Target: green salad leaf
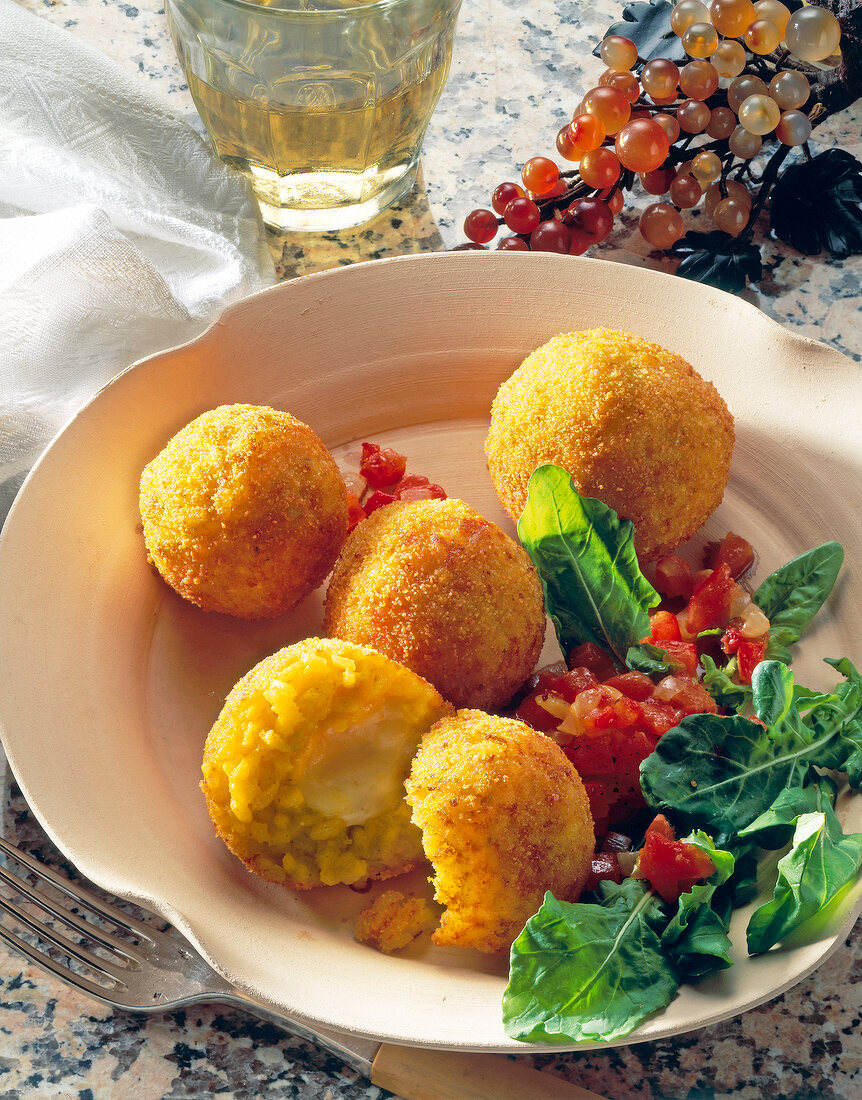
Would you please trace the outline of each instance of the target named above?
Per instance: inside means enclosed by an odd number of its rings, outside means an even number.
[[[791,658],[788,647],[797,641],[831,592],[843,562],[844,554],[842,546],[833,540],[800,555],[785,564],[765,578],[754,594],[753,600],[770,620],[770,627],[767,657],[789,663]]]
[[[629,669],[640,671],[651,676],[666,676],[671,674],[675,671],[674,667],[667,659],[667,653],[665,649],[648,642],[642,642],[628,647],[625,662]]]
[[[700,848],[710,856],[716,868],[715,873],[706,880],[695,884],[692,890],[680,896],[677,910],[662,934],[660,940],[662,949],[673,964],[682,980],[695,981],[715,971],[728,968],[732,963],[729,953],[731,944],[728,934],[730,911],[729,903],[720,908],[715,904],[714,893],[731,877],[736,862],[732,853],[717,849],[709,836],[699,830],[684,838],[684,842]]]
[[[790,850],[778,863],[778,876],[772,900],[761,906],[752,915],[747,930],[748,951],[752,954],[764,952],[819,913],[847,886],[855,879],[862,865],[862,833],[845,835],[831,805],[828,800],[820,811],[799,814],[795,821],[795,829]]]
[[[797,820],[803,814],[822,811],[833,806],[837,789],[835,782],[830,777],[823,775],[807,786],[782,790],[770,807],[739,833],[740,838],[752,838],[759,847],[770,850],[777,850],[790,843]]]
[[[729,708],[739,712],[749,705],[752,693],[749,685],[738,683],[733,677],[737,667],[737,660],[735,656],[723,667],[717,666],[713,658],[706,654],[701,654],[700,661],[703,672],[702,683],[720,706]]]
[[[568,471],[549,463],[538,468],[529,479],[527,503],[517,525],[519,538],[538,571],[544,589],[546,610],[553,622],[564,655],[581,643],[590,642],[612,652],[620,662],[624,663],[628,649],[650,633],[649,609],[659,604],[659,596],[640,571],[634,547],[634,528],[630,521],[620,521],[615,511],[596,499],[580,496]]]
[[[526,1041],[552,1042],[617,1039],[625,1035],[658,1010],[668,1005],[679,985],[675,971],[661,948],[660,935],[668,919],[662,903],[642,882],[630,878],[617,885],[606,881],[600,884],[600,903],[566,903],[547,893],[540,911],[530,918],[511,948],[509,981],[503,997],[503,1019],[507,1035]]]
[[[831,694],[794,691],[792,672],[779,662],[763,661],[753,670],[752,685],[755,714],[764,725],[741,716],[721,717],[709,714],[689,715],[661,738],[654,752],[641,763],[641,786],[648,804],[657,810],[679,814],[712,832],[719,844],[734,836],[770,807],[784,788],[805,786],[812,774],[812,765],[845,770],[852,786],[862,783],[862,679],[849,661],[830,662],[848,678]]]

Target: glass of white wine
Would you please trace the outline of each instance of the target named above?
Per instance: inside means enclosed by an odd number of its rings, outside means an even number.
[[[459,0],[165,0],[174,44],[198,111],[219,157],[248,175],[266,224],[278,229],[323,231],[358,225],[395,203],[414,183],[424,133],[448,76]]]

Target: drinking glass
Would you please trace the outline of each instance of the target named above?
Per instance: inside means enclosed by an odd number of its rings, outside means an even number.
[[[424,133],[448,76],[459,0],[165,0],[174,44],[194,101],[218,156],[247,174],[267,225],[292,230],[332,230],[360,224],[396,202],[414,183]]]

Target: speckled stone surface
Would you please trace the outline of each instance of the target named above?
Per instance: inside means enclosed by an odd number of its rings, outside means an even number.
[[[336,234],[268,235],[277,274],[286,278],[321,269],[385,256],[450,248],[464,240],[459,229],[466,212],[487,202],[496,183],[512,178],[527,156],[553,153],[554,134],[601,69],[591,46],[620,11],[612,0],[582,6],[573,0],[494,0],[493,4],[464,0],[451,77],[428,133],[418,185],[401,205],[360,228]],[[148,1017],[113,1012],[21,962],[21,958],[0,946],[0,1098],[64,1097],[151,1100],[208,1096],[355,1100],[389,1096],[311,1045],[245,1015],[211,1006]],[[862,924],[819,970],[784,995],[733,1020],[674,1039],[599,1052],[523,1058],[531,1064],[585,1086],[612,1100],[857,1100],[862,1097]],[[761,236],[766,276],[742,295],[784,324],[862,359],[862,256],[842,262],[808,258]],[[121,4],[112,0],[25,0],[24,6],[96,46],[135,74],[193,125],[200,128],[157,0]],[[626,263],[672,270],[672,262],[651,251],[634,231],[642,197],[630,204],[600,255]],[[52,861],[57,859],[7,773],[4,779],[3,827],[5,835]],[[862,108],[859,104],[817,132],[818,145],[836,144],[862,156]]]

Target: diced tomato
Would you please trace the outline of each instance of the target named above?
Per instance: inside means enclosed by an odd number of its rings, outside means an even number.
[[[766,635],[756,639],[747,639],[742,635],[738,620],[732,620],[722,636],[721,641],[721,647],[725,654],[729,655],[736,654],[738,677],[741,683],[750,684],[753,671],[757,664],[764,660],[768,639]]]
[[[714,873],[715,867],[709,855],[696,846],[675,839],[675,833],[661,814],[647,830],[634,877],[648,880],[654,889],[669,903],[677,901],[681,894],[689,892],[697,882],[707,878]]]
[[[681,641],[681,635],[679,623],[675,615],[667,611],[657,611],[650,617],[650,635],[646,640],[660,646],[664,641]]]
[[[348,533],[352,531],[360,521],[366,518],[366,513],[359,501],[353,493],[347,490],[348,514]]]
[[[739,588],[732,576],[728,565],[723,562],[716,567],[695,589],[688,605],[687,614],[687,631],[691,636],[708,629],[724,626],[728,621],[731,603]]]
[[[394,495],[383,492],[379,490],[375,490],[368,498],[363,506],[366,517],[370,515],[379,508],[391,503],[397,499]]]
[[[605,880],[613,881],[618,884],[622,882],[622,873],[617,855],[613,852],[601,852],[595,854],[591,862],[591,868],[585,884],[585,890],[595,890],[599,882]]]
[[[645,729],[657,738],[661,736],[670,729],[678,725],[685,713],[669,704],[651,700],[640,703],[641,715],[641,722]]]
[[[583,780],[589,796],[598,835],[602,834],[607,827],[627,820],[645,806],[640,786],[639,765],[655,748],[655,738],[637,728],[611,728],[592,736],[577,737],[564,747],[564,751]]]
[[[727,564],[733,578],[738,579],[750,569],[754,563],[755,557],[754,549],[748,541],[729,531],[722,541],[715,550],[714,555],[709,564],[714,568],[723,563]]]
[[[394,485],[403,478],[406,468],[406,457],[389,447],[381,447],[375,443],[363,442],[360,464],[360,474],[372,488],[381,489]]]
[[[595,674],[589,668],[581,666],[570,669],[560,677],[558,689],[565,699],[571,702],[583,691],[598,684],[598,680]]]
[[[683,672],[689,676],[695,676],[697,670],[699,659],[697,646],[693,643],[688,642],[667,640],[660,643],[661,647],[665,650],[668,656],[668,661],[675,670]]]
[[[742,642],[737,652],[737,662],[738,676],[741,683],[750,684],[755,667],[764,660],[768,640],[765,636],[761,638]]]
[[[674,828],[663,814],[657,814],[654,818],[647,830],[647,833],[656,833],[671,841],[676,840],[676,834]]]
[[[708,713],[716,713],[717,707],[714,699],[701,683],[689,676],[673,675],[662,679],[655,689],[654,698],[678,708],[683,714]]]
[[[599,680],[604,680],[614,675],[616,671],[613,661],[610,655],[592,643],[583,643],[569,652],[567,662],[570,669],[584,667],[592,671]]]
[[[643,673],[636,671],[631,671],[608,678],[605,682],[607,686],[614,688],[629,698],[639,702],[650,698],[654,689],[654,685],[651,679]]]
[[[559,661],[552,664],[544,666],[536,671],[528,678],[523,687],[523,691],[528,694],[532,694],[540,690],[552,690],[552,685],[567,669],[565,662]]]
[[[541,732],[548,733],[556,729],[560,723],[561,719],[539,704],[536,694],[530,694],[519,704],[514,713],[514,717]]]
[[[424,475],[408,474],[399,481],[394,490],[396,498],[403,501],[416,501],[432,499],[446,499],[446,492],[440,485],[433,483]]]
[[[694,576],[691,565],[676,554],[670,554],[656,561],[655,572],[655,586],[659,593],[668,598],[683,597],[687,599],[691,597],[694,587]]]
[[[584,787],[589,801],[590,811],[594,824],[596,835],[602,835],[608,828],[611,803],[610,792],[607,784],[603,781],[584,779]]]

